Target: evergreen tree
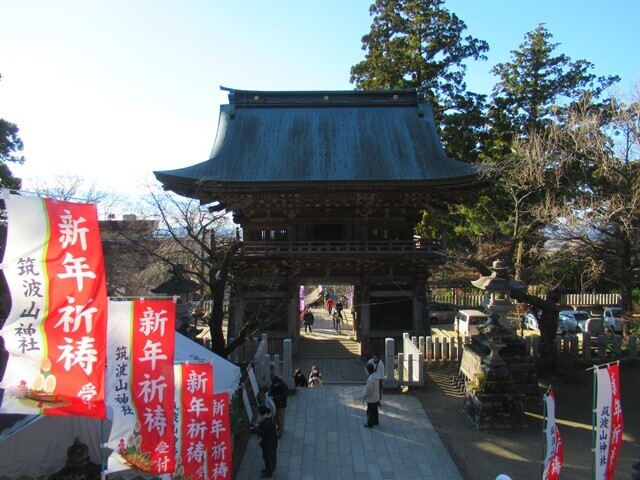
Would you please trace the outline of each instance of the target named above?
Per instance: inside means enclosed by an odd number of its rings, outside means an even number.
[[[584,59],[573,61],[567,55],[554,53],[560,44],[552,42],[553,35],[540,23],[535,30],[526,34],[524,42],[520,45],[518,50],[513,50],[511,61],[497,64],[491,71],[500,79],[493,89],[489,113],[495,145],[509,147],[514,135],[521,135],[536,129],[544,128],[545,124],[551,120],[551,114],[569,107],[573,104],[586,98],[596,102],[604,91],[620,79],[616,76],[604,76],[598,77],[592,72],[594,65]]]
[[[359,89],[389,89],[420,88],[431,91],[436,123],[440,127],[446,150],[452,157],[474,161],[479,137],[484,129],[483,113],[485,96],[467,92],[464,78],[466,71],[465,61],[485,59],[484,53],[488,51],[488,43],[470,36],[463,36],[467,26],[462,20],[444,7],[444,0],[376,0],[370,8],[370,14],[374,17],[370,32],[362,37],[363,48],[366,52],[365,59],[351,68],[351,81]]]
[[[18,190],[21,188],[21,179],[14,176],[9,167],[8,162],[18,163],[20,164],[24,162],[24,157],[19,154],[23,149],[23,144],[19,136],[19,128],[14,124],[4,119],[0,118],[0,187]]]
[[[510,202],[511,236],[510,254],[516,267],[516,278],[527,281],[526,263],[528,251],[541,240],[539,235],[543,226],[531,213],[539,202],[544,201],[552,189],[562,190],[562,181],[569,176],[555,176],[556,172],[551,168],[547,168],[555,159],[542,152],[544,132],[551,124],[563,121],[573,105],[586,102],[594,108],[606,110],[607,102],[602,102],[600,98],[605,90],[620,79],[616,76],[598,77],[590,71],[595,67],[586,60],[572,61],[567,55],[555,53],[559,44],[552,42],[553,35],[541,23],[534,31],[525,34],[525,40],[517,50],[512,51],[512,60],[497,65],[491,70],[499,79],[493,90],[491,103],[488,114],[491,127],[489,138],[483,147],[481,158],[485,166],[501,189],[509,193],[506,199]],[[516,145],[535,135],[531,149],[516,151]],[[576,176],[584,165],[574,165]]]

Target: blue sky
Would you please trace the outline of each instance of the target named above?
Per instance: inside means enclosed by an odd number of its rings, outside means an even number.
[[[187,166],[207,159],[215,137],[219,106],[228,102],[226,94],[219,87],[262,90],[350,90],[349,68],[364,58],[360,38],[369,31],[372,19],[368,11],[371,0],[273,1],[169,0],[0,0],[0,116],[18,124],[25,147],[26,165],[13,169],[28,187],[35,177],[42,178],[57,173],[72,173],[97,181],[100,188],[130,192],[152,178],[151,171]],[[522,43],[525,35],[543,21],[560,46],[557,51],[577,60],[583,58],[595,64],[597,75],[621,75],[620,90],[628,93],[640,78],[640,53],[637,36],[640,2],[633,0],[606,2],[591,0],[448,0],[445,5],[468,25],[468,34],[490,42],[489,61],[470,65],[466,83],[473,92],[489,93],[496,79],[488,72],[494,64],[509,60],[510,52]]]

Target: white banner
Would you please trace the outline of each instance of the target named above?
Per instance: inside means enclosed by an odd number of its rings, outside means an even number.
[[[11,310],[0,333],[4,340],[6,349],[10,354],[4,376],[0,387],[8,389],[25,381],[37,391],[47,391],[51,389],[42,382],[33,385],[43,375],[42,366],[45,355],[44,329],[40,328],[46,311],[46,279],[44,262],[45,254],[44,241],[47,237],[47,218],[46,211],[39,199],[7,194],[5,200],[9,216],[10,224],[7,234],[6,249],[2,267],[11,293]],[[30,405],[20,404],[20,396],[11,394],[7,391],[4,395],[1,412],[31,414],[40,413]],[[32,294],[21,294],[23,281],[26,286],[37,286]]]
[[[619,364],[611,364],[604,368],[596,368],[596,386],[597,390],[596,421],[597,434],[594,454],[595,470],[595,480],[613,480],[616,463],[621,445],[623,433],[623,421],[619,387]]]
[[[546,441],[543,480],[554,480],[558,478],[562,467],[563,457],[563,445],[561,440],[560,433],[557,427],[555,419],[555,396],[550,388],[544,399],[547,417],[546,422],[545,437]]]

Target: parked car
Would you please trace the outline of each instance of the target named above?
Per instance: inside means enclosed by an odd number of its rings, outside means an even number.
[[[564,310],[559,312],[558,321],[558,331],[565,333],[574,333],[583,331],[587,320],[591,318],[589,312],[582,310]]]
[[[458,308],[454,304],[448,303],[432,302],[427,305],[427,315],[429,320],[431,324],[444,323],[449,323],[454,322],[456,316],[458,312]]]
[[[536,317],[533,313],[529,313],[524,316],[524,327],[529,330],[539,330],[538,321]]]
[[[609,307],[605,307],[603,313],[604,326],[606,330],[607,330],[614,334],[621,335],[623,331],[623,321],[622,317],[623,311],[621,307],[611,306]]]
[[[470,335],[478,333],[475,327],[477,325],[485,323],[490,318],[488,315],[477,310],[460,310],[456,316],[454,323],[454,330],[462,335]]]

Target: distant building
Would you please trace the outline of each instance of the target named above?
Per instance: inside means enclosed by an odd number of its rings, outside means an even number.
[[[151,263],[153,257],[135,244],[154,248],[158,243],[155,233],[159,226],[159,220],[140,220],[134,215],[123,215],[123,220],[114,219],[99,221],[100,230],[107,274],[108,292],[109,296],[128,296],[149,293],[149,289],[158,285],[141,285],[135,277]]]

